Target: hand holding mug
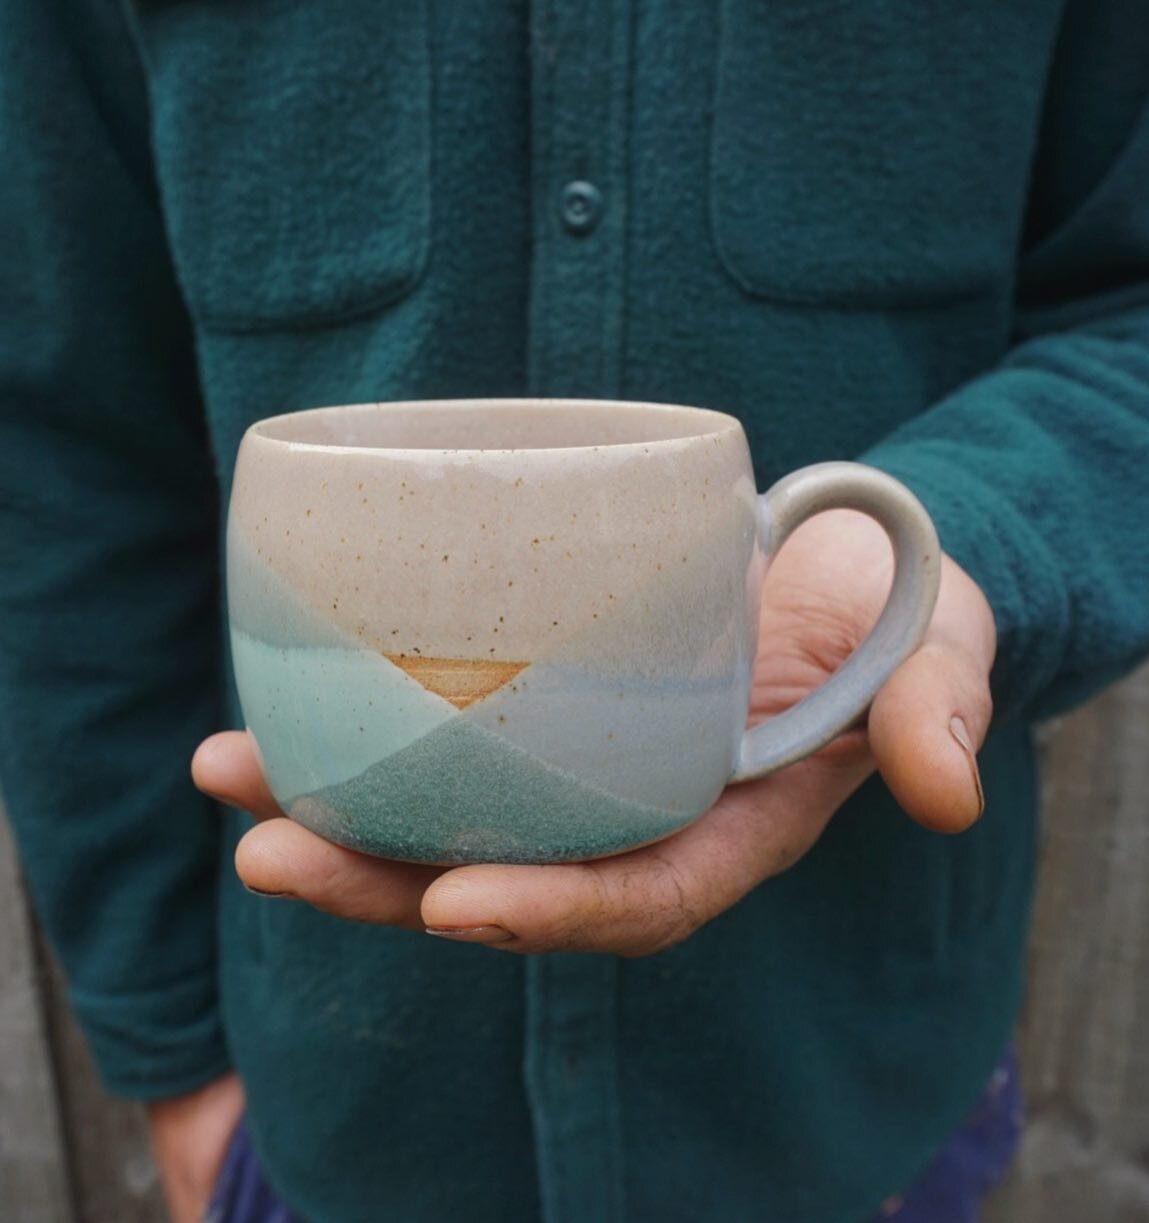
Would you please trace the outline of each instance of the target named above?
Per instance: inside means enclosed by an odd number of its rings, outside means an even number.
[[[651,668],[626,666],[634,651],[613,663],[622,703],[635,699],[651,744],[668,727],[678,734],[687,698],[710,715],[696,724],[697,747],[684,739],[689,769],[720,756],[706,738],[737,698],[739,649],[756,635],[762,647],[741,691],[751,693],[750,720],[762,726],[739,747],[736,735],[728,735],[741,760],[725,760],[726,775],[778,766],[821,745],[860,713],[878,688],[869,731],[854,729],[819,754],[768,779],[730,786],[703,817],[662,842],[617,857],[575,866],[472,865],[450,870],[371,859],[321,839],[300,825],[276,819],[252,831],[239,849],[238,866],[247,883],[259,890],[289,893],[344,916],[435,929],[517,950],[592,949],[638,954],[672,943],[806,851],[837,807],[877,764],[903,805],[924,822],[946,828],[965,826],[980,809],[972,751],[988,720],[987,677],[993,654],[993,620],[977,587],[950,561],[944,563],[940,599],[921,651],[904,663],[929,615],[906,564],[930,562],[912,551],[921,539],[901,540],[901,587],[869,645],[840,667],[879,617],[890,583],[890,552],[883,529],[855,513],[835,511],[798,528],[770,568],[757,624],[739,637],[737,601],[726,595],[727,621],[709,617],[710,639],[682,668],[683,632],[678,626],[670,676],[697,680],[695,691],[668,701],[651,701]],[[262,815],[278,813],[245,736],[224,736],[208,742],[196,758],[196,778],[204,788]],[[755,529],[743,554],[736,496],[710,522],[720,524],[709,568],[721,574],[745,560],[741,581],[761,579]],[[772,552],[771,525],[790,527],[828,499],[809,495],[798,510],[777,495],[763,533]],[[704,462],[705,475],[678,481],[686,493],[724,484]],[[836,670],[835,678],[798,714],[780,714]],[[648,607],[660,588],[657,579],[640,573],[637,588]],[[609,762],[595,788],[619,793]],[[819,487],[817,471],[780,488]],[[577,714],[590,708],[584,665]],[[601,537],[616,544],[627,537],[614,524]],[[536,743],[548,743],[544,725],[526,730]],[[672,439],[689,451],[698,431]],[[632,805],[666,811],[666,798]],[[601,713],[592,710],[583,726],[602,726]],[[548,684],[533,709],[546,711]],[[571,668],[559,675],[570,690]]]

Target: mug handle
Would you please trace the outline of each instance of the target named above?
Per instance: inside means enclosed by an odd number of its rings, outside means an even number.
[[[851,462],[829,462],[805,467],[783,478],[759,497],[760,526],[768,565],[788,536],[806,520],[826,510],[845,508],[859,511],[874,519],[886,532],[893,546],[895,569],[891,590],[879,619],[867,637],[830,678],[794,706],[745,732],[731,783],[750,780],[792,764],[824,746],[862,716],[889,677],[921,644],[932,616],[940,581],[940,549],[937,534],[925,509],[906,487],[881,471]]]

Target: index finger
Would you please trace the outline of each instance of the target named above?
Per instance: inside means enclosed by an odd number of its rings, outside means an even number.
[[[284,813],[270,792],[259,764],[254,743],[248,731],[230,731],[215,734],[201,743],[191,761],[191,773],[194,784],[204,793],[227,805],[247,811],[258,820],[282,817]]]

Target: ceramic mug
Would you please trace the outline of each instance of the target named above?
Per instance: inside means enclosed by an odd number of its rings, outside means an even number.
[[[287,814],[331,841],[373,854],[425,863],[575,861],[609,855],[671,835],[709,808],[727,784],[763,775],[816,751],[861,716],[891,672],[921,643],[940,581],[938,540],[926,512],[903,485],[856,463],[827,463],[799,470],[757,496],[745,434],[736,418],[713,411],[657,404],[561,400],[480,400],[376,404],[319,409],[266,419],[247,430],[238,455],[228,525],[228,583],[232,650],[239,696],[272,792]],[[771,556],[802,521],[834,506],[857,509],[878,520],[892,540],[897,568],[886,607],[869,637],[831,678],[795,706],[746,732],[762,577]]]

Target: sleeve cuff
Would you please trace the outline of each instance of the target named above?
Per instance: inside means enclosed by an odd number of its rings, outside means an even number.
[[[1057,674],[1062,662],[1061,647],[1068,630],[1069,605],[1056,565],[1041,532],[1033,528],[1042,515],[1038,506],[1031,515],[1002,495],[988,482],[995,467],[989,463],[984,475],[971,471],[967,456],[953,453],[961,447],[939,439],[907,439],[882,442],[859,458],[900,480],[921,500],[935,524],[943,550],[979,584],[994,614],[997,633],[997,655],[990,682],[998,718],[1028,712]]]
[[[103,1084],[112,1094],[144,1100],[166,1098],[188,1093],[227,1072],[231,1064],[219,1011],[215,972],[144,992],[112,995],[91,994],[77,988],[68,992],[74,1012],[85,1035]]]

